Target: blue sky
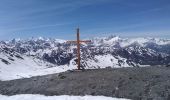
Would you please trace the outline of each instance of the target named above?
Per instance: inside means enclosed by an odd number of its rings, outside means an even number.
[[[86,38],[96,36],[100,36],[110,34],[118,35],[122,37],[153,37],[170,38],[170,0],[0,0],[0,39],[3,40],[15,38],[23,38],[38,37],[40,36],[45,37],[49,37],[65,39],[75,39],[75,29],[80,26],[82,38]]]

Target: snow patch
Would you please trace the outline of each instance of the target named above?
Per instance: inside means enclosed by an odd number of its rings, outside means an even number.
[[[24,94],[20,95],[8,96],[0,95],[0,99],[3,100],[128,100],[130,99],[116,98],[101,96],[89,96],[91,95],[83,96],[71,96],[67,95],[55,96],[49,96],[39,95],[27,94]]]

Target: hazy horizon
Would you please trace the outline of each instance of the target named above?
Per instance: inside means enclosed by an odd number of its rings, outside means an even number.
[[[166,37],[165,35],[165,37],[153,36],[131,36],[127,37],[129,36],[124,36],[112,34],[108,34],[102,33],[100,34],[96,34],[92,36],[92,35],[88,37],[86,35],[85,37],[85,33],[83,36],[80,36],[80,39],[83,40],[97,38],[107,37],[112,36],[118,37],[122,39],[128,39],[143,38],[153,38],[157,39],[155,38],[160,39],[170,40],[170,37]],[[9,41],[14,39],[18,40],[22,40],[37,39],[41,38],[46,39],[54,39],[69,40],[76,40],[76,33],[74,37],[73,35],[72,38],[68,37],[69,38],[62,38],[55,36],[57,37],[52,37],[48,36],[50,37],[40,36],[25,37],[21,38],[23,37],[16,37],[8,39],[0,39],[0,41]]]

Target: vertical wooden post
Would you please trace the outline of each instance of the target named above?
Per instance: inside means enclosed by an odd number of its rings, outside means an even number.
[[[77,54],[78,60],[77,61],[78,67],[77,65],[78,69],[79,71],[80,69],[80,58],[81,60],[80,55],[80,37],[79,28],[77,28]]]
[[[80,59],[81,61],[80,54],[80,44],[83,43],[88,43],[92,41],[88,40],[80,40],[80,35],[79,28],[77,28],[77,41],[67,41],[67,43],[76,43],[77,45],[77,66],[78,70],[82,70],[80,68]]]

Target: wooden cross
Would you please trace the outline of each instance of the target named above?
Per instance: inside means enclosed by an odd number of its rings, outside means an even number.
[[[82,70],[80,68],[80,59],[81,61],[80,54],[80,44],[84,42],[84,43],[88,43],[92,41],[88,40],[80,40],[80,37],[79,28],[77,28],[77,41],[67,41],[67,43],[76,43],[77,45],[77,61],[78,67],[77,65],[78,70]]]

